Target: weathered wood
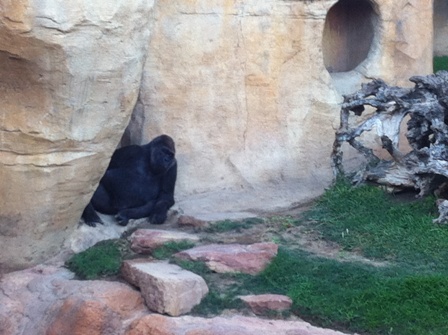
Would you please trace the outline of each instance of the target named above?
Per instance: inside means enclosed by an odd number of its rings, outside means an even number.
[[[359,91],[345,96],[341,107],[340,126],[336,133],[331,157],[335,177],[344,174],[342,144],[347,142],[367,159],[367,164],[359,170],[353,178],[356,183],[370,181],[398,189],[411,188],[419,191],[419,198],[438,190],[439,197],[442,193],[441,189],[446,187],[448,179],[448,71],[441,71],[432,75],[411,77],[410,81],[416,85],[412,88],[404,88],[388,86],[384,81],[377,79],[363,85]],[[387,160],[378,156],[372,148],[366,146],[358,139],[363,133],[372,131],[374,127],[383,147],[390,156]],[[407,152],[400,151],[399,146],[401,124],[406,116],[408,118],[406,136],[411,150]],[[448,221],[447,203],[439,201],[440,216],[434,221],[440,223]],[[365,115],[367,106],[374,110],[370,115]]]

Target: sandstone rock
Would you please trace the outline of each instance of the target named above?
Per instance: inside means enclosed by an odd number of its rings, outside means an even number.
[[[228,244],[215,244],[200,246],[177,253],[174,256],[180,259],[184,259],[196,261],[203,261],[212,270],[219,273],[230,272],[238,272],[250,274],[256,274],[262,271],[277,254],[278,246],[273,243],[257,243],[250,245]]]
[[[269,311],[284,311],[289,309],[292,304],[292,300],[288,297],[283,295],[269,294],[265,294],[261,295],[254,295],[240,296],[239,298],[249,306],[252,311],[256,314],[262,315]]]
[[[47,335],[73,334],[80,335],[86,334],[93,335],[119,334],[119,330],[121,326],[120,320],[115,316],[113,312],[104,305],[96,301],[85,301],[74,298],[67,298],[61,306],[58,306],[58,313],[56,313],[56,320],[52,323],[50,325],[47,331]]]
[[[143,65],[150,33],[150,23],[153,1],[140,0],[130,1],[75,0],[66,3],[57,0],[39,1],[18,0],[1,2],[0,15],[0,94],[2,98],[0,109],[0,240],[2,247],[0,267],[23,267],[38,263],[56,254],[75,227],[100,178],[107,166],[109,158],[116,147],[127,124],[138,96]]]
[[[129,238],[131,244],[131,248],[133,251],[141,254],[150,253],[156,248],[159,247],[168,242],[177,242],[186,241],[194,243],[199,241],[199,237],[194,235],[181,232],[164,230],[148,229],[137,229]]]
[[[236,212],[241,213],[274,210],[318,196],[332,180],[329,158],[342,94],[359,86],[366,78],[381,77],[392,84],[406,84],[411,75],[426,74],[432,71],[432,6],[426,1],[376,0],[370,17],[361,21],[374,23],[372,43],[365,59],[352,71],[331,74],[324,64],[323,50],[332,49],[324,45],[333,35],[324,35],[327,15],[337,0],[313,1],[204,1],[158,0],[152,13],[153,1],[127,1],[77,0],[69,2],[16,0],[3,2],[0,11],[0,88],[2,99],[0,110],[0,244],[4,247],[0,257],[0,269],[28,266],[57,253],[89,199],[134,109],[128,135],[128,143],[144,143],[162,132],[171,135],[177,143],[179,173],[176,194],[178,205],[190,214]],[[336,23],[349,24],[340,16]]]
[[[139,292],[122,283],[101,281],[84,281],[72,280],[73,274],[65,269],[52,266],[39,266],[34,268],[5,275],[0,282],[0,320],[7,320],[7,322],[0,322],[0,334],[11,335],[22,334],[45,335],[73,335],[96,334],[109,335],[122,334],[124,329],[130,321],[147,313],[148,311]]]
[[[208,288],[203,278],[189,271],[183,269],[176,265],[172,264],[157,262],[150,262],[143,260],[130,260],[123,263],[122,273],[123,277],[135,286],[140,287],[143,296],[149,309],[161,313],[176,316],[187,313],[196,305],[199,304],[202,299],[208,292]]]
[[[178,219],[177,223],[178,223],[179,226],[189,226],[193,227],[198,228],[204,227],[208,225],[208,222],[206,221],[201,220],[194,217],[193,216],[181,215]]]
[[[306,322],[300,321],[267,320],[255,318],[237,316],[229,318],[220,317],[210,318],[203,318],[187,316],[173,318],[160,315],[148,315],[133,322],[125,335],[143,335],[147,334],[156,335],[273,335],[344,335],[344,333],[337,331],[315,327]]]
[[[374,37],[366,58],[352,71],[340,73],[329,73],[325,66],[323,57],[324,43],[332,40],[333,35],[324,36],[326,17],[336,0],[306,1],[205,1],[161,0],[155,3],[154,33],[149,44],[148,59],[145,65],[139,102],[135,108],[131,125],[134,141],[155,136],[162,131],[171,134],[176,141],[178,152],[179,174],[176,189],[178,205],[188,214],[199,218],[211,213],[273,211],[281,207],[290,206],[292,202],[305,202],[321,194],[331,181],[332,175],[329,158],[337,122],[342,95],[359,88],[366,78],[380,77],[394,84],[409,84],[408,79],[411,75],[431,73],[432,67],[432,31],[431,5],[426,1],[388,0],[345,1],[352,4],[361,2],[373,4],[370,18],[361,21],[373,22]],[[341,49],[356,50],[356,44],[350,49],[339,39]],[[348,25],[354,21],[339,17],[339,22]],[[353,157],[354,164],[359,162],[359,157]],[[343,57],[350,58],[346,51]]]

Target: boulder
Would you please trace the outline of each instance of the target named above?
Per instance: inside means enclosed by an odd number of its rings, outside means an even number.
[[[45,266],[41,265],[27,270],[9,273],[0,280],[0,322],[0,334],[5,335],[27,334],[40,335],[81,335],[85,334],[100,335],[115,335],[122,334],[127,324],[134,318],[143,316],[148,311],[139,292],[124,283],[105,281],[83,281],[73,280],[73,274],[67,270],[56,266]]]
[[[154,314],[145,316],[133,322],[125,335],[141,335],[145,334],[158,335],[258,335],[345,335],[341,332],[317,327],[313,326],[306,322],[298,321],[268,320],[250,317],[236,316],[228,318],[223,317],[205,318],[185,316],[174,318]]]
[[[155,248],[159,247],[168,242],[181,242],[185,241],[195,243],[199,241],[199,237],[198,236],[182,232],[168,230],[148,229],[137,229],[129,238],[131,244],[131,248],[134,252],[142,254],[148,253],[149,255]]]
[[[0,111],[0,241],[2,249],[0,256],[0,271],[28,266],[49,258],[60,250],[65,239],[71,234],[107,165],[110,157],[120,140],[137,99],[150,33],[150,24],[153,2],[144,0],[126,1],[78,0],[63,2],[55,0],[41,1],[18,0],[1,2],[0,11],[0,93],[2,100]]]
[[[149,262],[146,260],[129,260],[124,262],[122,269],[122,274],[125,279],[132,284],[140,288],[142,294],[149,309],[156,312],[173,316],[176,316],[187,313],[195,306],[200,303],[202,299],[208,292],[208,288],[203,278],[189,271],[183,269],[177,265],[159,262]]]
[[[276,255],[279,247],[274,243],[265,242],[263,243],[257,243],[249,245],[231,244],[213,244],[201,246],[179,252],[174,255],[176,258],[195,261],[203,261],[212,270],[219,273],[234,272],[238,272],[250,274],[256,274],[262,271]]]

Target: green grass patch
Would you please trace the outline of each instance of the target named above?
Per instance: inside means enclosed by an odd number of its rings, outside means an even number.
[[[128,242],[125,240],[106,240],[98,243],[84,251],[72,256],[65,264],[68,269],[75,273],[78,278],[90,280],[118,274],[123,260],[124,249],[127,249]]]
[[[202,277],[206,281],[209,288],[209,292],[205,298],[193,309],[192,314],[204,316],[212,316],[219,315],[224,309],[243,309],[243,304],[237,296],[241,293],[244,288],[240,284],[247,275],[235,274],[221,274],[215,273],[208,268],[205,263],[196,261],[188,261],[176,259],[173,259],[173,262],[185,269],[194,273]]]
[[[338,243],[347,251],[357,251],[369,258],[397,262],[428,270],[448,271],[448,229],[443,226],[433,225],[432,220],[438,215],[434,197],[428,197],[424,199],[404,202],[400,201],[392,195],[387,194],[380,189],[372,186],[364,186],[353,188],[346,182],[339,182],[326,192],[318,202],[314,209],[307,213],[306,218],[314,222],[314,227],[319,230],[324,238]]]
[[[160,260],[161,259],[168,259],[174,254],[183,250],[189,249],[194,247],[195,245],[194,243],[187,241],[181,241],[177,242],[168,242],[152,251],[151,255],[155,258]]]
[[[268,226],[275,227],[277,231],[283,231],[295,226],[299,225],[301,222],[298,218],[291,216],[280,216],[276,215],[278,216],[273,216],[266,219],[266,223]]]
[[[293,300],[293,312],[304,319],[318,325],[342,330],[372,334],[394,334],[399,335],[432,334],[448,334],[448,321],[445,316],[448,311],[448,277],[438,274],[417,274],[405,268],[398,267],[378,268],[359,263],[339,262],[335,260],[319,258],[300,251],[291,251],[281,247],[278,256],[263,273],[255,277],[247,278],[244,285],[256,293],[273,292],[290,296]]]
[[[434,57],[433,60],[433,69],[434,73],[441,70],[448,70],[448,56],[442,56],[438,57]]]
[[[254,225],[263,223],[265,221],[260,218],[249,218],[241,220],[228,220],[218,221],[209,225],[209,226],[204,229],[205,232],[210,233],[222,233],[230,231],[234,231],[239,232],[245,229],[249,229]]]
[[[213,287],[209,287],[209,292],[206,297],[202,300],[200,304],[196,306],[192,311],[193,314],[204,316],[212,316],[219,315],[223,310],[230,309],[243,309],[244,305],[242,301],[232,292],[229,293],[228,291],[223,292]]]
[[[206,277],[213,272],[207,267],[205,263],[198,261],[192,261],[176,259],[176,258],[171,261],[184,269],[192,272],[202,277]]]

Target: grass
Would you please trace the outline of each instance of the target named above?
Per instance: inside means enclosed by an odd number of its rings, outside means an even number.
[[[433,224],[432,220],[437,214],[434,198],[404,201],[398,197],[387,194],[380,189],[372,186],[351,187],[347,182],[339,181],[322,196],[312,210],[308,211],[299,223],[293,219],[276,218],[274,223],[264,222],[279,227],[291,227],[299,224],[326,240],[336,242],[347,252],[355,252],[365,257],[385,262],[386,266],[376,266],[361,262],[347,262],[319,257],[298,249],[293,245],[280,246],[278,255],[265,270],[257,276],[241,275],[234,278],[233,284],[223,288],[216,285],[216,274],[202,273],[211,287],[209,296],[193,312],[202,315],[218,314],[222,309],[235,308],[237,295],[269,293],[286,294],[293,300],[292,312],[307,321],[319,326],[371,335],[448,335],[448,321],[446,317],[448,310],[448,229]]]
[[[347,182],[339,182],[324,194],[317,204],[315,208],[306,215],[308,220],[313,220],[324,238],[338,243],[346,250],[359,252],[368,258],[391,261],[423,269],[448,272],[448,229],[442,226],[434,225],[431,220],[438,216],[434,197],[408,202],[401,202],[394,196],[384,193],[381,189],[370,186],[362,186],[354,189]]]
[[[257,293],[268,292],[286,294],[293,299],[293,312],[308,321],[326,327],[369,334],[394,334],[398,335],[433,334],[448,334],[448,322],[445,317],[448,312],[448,277],[437,273],[431,274],[416,273],[409,269],[398,267],[378,268],[362,264],[344,262],[316,257],[300,251],[292,251],[281,248],[277,257],[263,273],[254,278],[249,278],[245,284]]]
[[[448,312],[448,231],[445,227],[433,225],[432,219],[437,216],[434,198],[404,202],[376,187],[364,186],[353,188],[346,182],[340,180],[322,196],[313,209],[306,213],[303,223],[320,234],[321,238],[339,243],[345,251],[353,251],[373,259],[387,261],[388,266],[378,267],[361,263],[352,263],[320,258],[301,251],[293,251],[285,247],[281,248],[277,257],[263,273],[256,277],[248,279],[245,285],[255,291],[286,294],[293,299],[293,312],[302,318],[319,325],[364,334],[383,334],[410,335],[421,334],[448,335],[448,321],[445,316]]]
[[[448,56],[442,56],[438,57],[434,57],[433,60],[433,69],[434,73],[441,70],[448,70]]]
[[[169,258],[174,254],[183,250],[189,249],[194,247],[195,245],[194,243],[187,241],[181,241],[177,242],[168,242],[152,251],[151,255],[155,258],[160,260],[163,259],[167,259]]]
[[[213,272],[202,262],[187,261],[176,259],[172,259],[173,262],[185,269],[201,276],[206,281],[209,288],[209,292],[205,298],[193,309],[192,313],[197,315],[206,316],[211,316],[220,314],[224,309],[242,309],[243,305],[238,296],[242,292],[242,288],[240,284],[247,275],[237,274],[218,274]],[[223,284],[224,281],[227,284]]]
[[[248,218],[239,221],[229,220],[218,221],[205,228],[204,231],[208,233],[222,233],[230,231],[235,231],[239,232],[245,229],[248,229],[257,224],[260,224],[264,222],[264,220],[259,218]]]
[[[68,269],[75,273],[78,278],[89,280],[118,275],[123,259],[134,258],[135,255],[130,248],[130,242],[125,239],[111,239],[99,242],[86,250],[72,256],[65,264]],[[168,242],[152,251],[151,255],[157,259],[169,259],[174,253],[194,247],[194,243],[187,241],[181,241],[177,242]]]
[[[173,260],[172,254],[191,246],[177,243],[170,243],[153,253],[158,258],[169,258],[184,268],[202,276],[208,284],[210,292],[194,310],[192,314],[209,316],[219,314],[225,309],[237,309],[244,313],[244,308],[237,296],[248,294],[275,293],[288,295],[293,301],[292,313],[318,326],[372,335],[448,335],[448,226],[435,225],[431,222],[437,215],[434,197],[417,200],[387,194],[378,188],[370,186],[352,187],[346,181],[337,181],[300,220],[292,217],[279,217],[235,222],[226,220],[214,225],[206,230],[211,234],[230,231],[241,231],[252,228],[257,224],[264,224],[268,230],[280,231],[284,234],[300,231],[310,232],[314,236],[339,244],[344,252],[355,252],[364,257],[384,262],[385,266],[376,266],[363,262],[351,262],[319,257],[297,248],[293,238],[284,239],[277,256],[263,272],[255,276],[239,274],[217,274],[208,269],[206,265],[200,262]],[[73,257],[66,265],[80,276],[88,279],[109,274],[117,270],[117,261],[124,255],[116,243],[107,241]]]
[[[123,258],[123,244],[127,241],[121,240],[106,240],[98,243],[92,247],[71,257],[65,264],[68,269],[75,273],[78,278],[90,280],[118,274]]]

